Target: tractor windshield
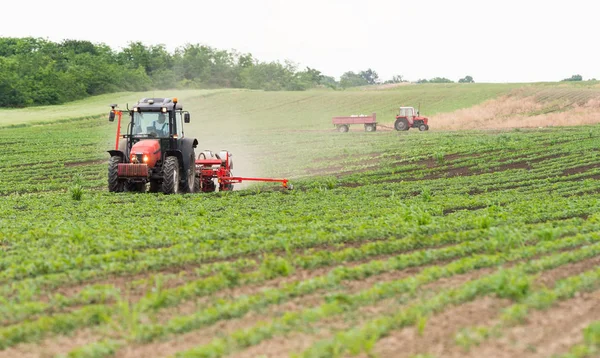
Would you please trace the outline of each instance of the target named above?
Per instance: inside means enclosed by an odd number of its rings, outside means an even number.
[[[132,126],[133,124],[132,133],[134,136],[161,137],[168,137],[170,132],[168,114],[160,112],[134,112]]]

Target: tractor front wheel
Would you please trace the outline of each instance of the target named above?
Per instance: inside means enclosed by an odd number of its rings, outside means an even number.
[[[427,124],[426,126],[426,130],[429,130],[429,126]]]
[[[422,131],[426,131],[428,129],[427,125],[423,124],[419,125],[419,130]]]
[[[399,118],[395,121],[394,128],[398,131],[407,131],[409,128],[409,124],[407,119],[405,118]]]
[[[118,164],[121,163],[121,158],[118,156],[112,156],[109,161],[108,170],[108,188],[109,192],[123,192],[124,188],[124,183],[118,179]]]
[[[173,156],[168,156],[163,165],[163,173],[162,192],[165,194],[174,194],[179,192],[179,182],[180,184],[179,175],[179,165],[177,157]]]

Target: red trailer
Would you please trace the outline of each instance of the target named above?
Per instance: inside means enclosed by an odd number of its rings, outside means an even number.
[[[376,113],[372,113],[372,116],[362,115],[340,116],[332,118],[332,122],[334,126],[340,132],[348,132],[350,124],[364,124],[365,132],[372,132],[376,131],[377,122],[376,119]]]

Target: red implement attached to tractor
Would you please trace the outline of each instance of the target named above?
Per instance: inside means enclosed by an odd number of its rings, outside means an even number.
[[[232,174],[233,163],[231,159],[232,154],[227,151],[223,151],[214,154],[210,151],[205,151],[200,154],[195,162],[197,175],[200,180],[200,188],[202,192],[211,192],[215,191],[217,186],[214,181],[216,179],[219,187],[219,191],[229,191],[233,189],[233,184],[245,181],[278,182],[281,183],[283,188],[292,189],[291,183],[290,185],[287,179],[267,178],[237,177]]]

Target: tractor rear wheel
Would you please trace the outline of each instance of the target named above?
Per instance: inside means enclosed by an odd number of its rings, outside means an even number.
[[[419,125],[419,130],[422,131],[426,131],[427,129],[427,125],[423,124]]]
[[[109,192],[123,192],[124,188],[124,183],[118,180],[118,164],[121,163],[121,158],[118,156],[112,156],[109,161],[108,170],[108,188]]]
[[[348,132],[349,131],[349,127],[346,125],[342,125],[338,126],[338,131],[342,133]]]
[[[179,192],[179,185],[180,181],[179,176],[179,165],[177,157],[173,156],[168,156],[163,165],[163,173],[162,192],[165,194],[174,194]]]
[[[405,118],[399,118],[395,121],[394,128],[398,131],[407,131],[409,128],[409,124],[407,119]]]

